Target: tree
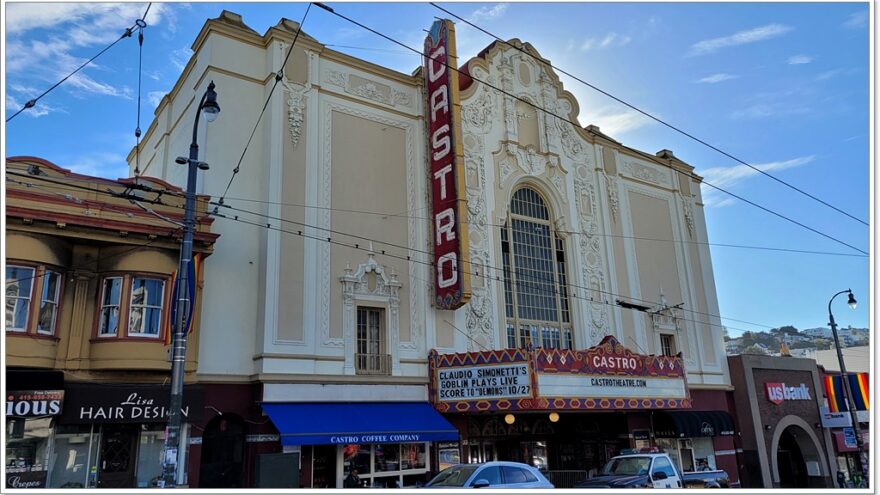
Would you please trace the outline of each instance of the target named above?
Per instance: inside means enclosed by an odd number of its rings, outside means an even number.
[[[773,335],[778,335],[780,336],[786,334],[790,334],[794,335],[799,333],[799,330],[795,327],[788,325],[789,326],[784,326],[777,328],[771,329],[770,332]]]
[[[743,354],[768,355],[770,354],[764,349],[756,344],[754,344],[745,348],[740,352]]]

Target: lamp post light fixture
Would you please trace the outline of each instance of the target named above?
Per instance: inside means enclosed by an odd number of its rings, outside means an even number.
[[[186,447],[180,445],[181,415],[187,340],[186,330],[191,306],[189,291],[190,266],[192,261],[192,247],[195,228],[195,209],[197,170],[208,170],[208,164],[198,161],[197,134],[200,114],[204,114],[206,122],[213,122],[220,112],[214,83],[211,81],[202,97],[196,112],[188,160],[179,156],[174,162],[188,165],[188,171],[185,198],[185,211],[177,281],[177,301],[172,343],[171,392],[162,463],[162,487],[173,488],[177,483],[177,471],[180,453]]]
[[[836,349],[840,370],[841,380],[847,407],[850,413],[852,423],[852,427],[856,438],[857,447],[859,458],[859,468],[863,480],[867,481],[869,478],[869,463],[862,438],[854,402],[852,398],[852,392],[850,388],[841,348],[839,341],[836,323],[831,308],[832,303],[835,298],[842,294],[848,294],[848,299],[847,303],[850,308],[855,310],[857,306],[857,302],[851,290],[848,289],[837,293],[830,299],[828,306],[829,320]]]

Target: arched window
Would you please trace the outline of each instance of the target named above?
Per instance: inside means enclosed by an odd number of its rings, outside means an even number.
[[[512,348],[542,347],[571,349],[573,345],[564,246],[564,242],[553,233],[550,214],[541,195],[531,188],[524,187],[516,191],[512,198],[509,218],[502,229],[501,236],[504,277],[507,347]]]

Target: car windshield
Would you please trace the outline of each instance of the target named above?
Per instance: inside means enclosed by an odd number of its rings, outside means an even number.
[[[622,457],[613,459],[606,464],[602,472],[605,475],[647,475],[650,465],[650,457]]]
[[[442,471],[425,486],[434,486],[441,487],[445,486],[452,487],[462,487],[477,468],[477,466],[471,465],[459,465],[450,467]]]

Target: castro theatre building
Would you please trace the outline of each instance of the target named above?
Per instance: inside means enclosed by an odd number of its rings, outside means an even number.
[[[452,22],[436,22],[425,42],[426,60],[411,73],[398,72],[329,48],[303,31],[282,67],[299,26],[286,18],[259,35],[234,13],[224,12],[207,22],[193,44],[194,54],[171,92],[162,100],[141,147],[142,172],[181,185],[184,171],[173,163],[190,139],[191,103],[213,79],[224,114],[201,129],[204,157],[212,169],[200,177],[200,193],[216,196],[224,190],[249,135],[242,128],[257,119],[278,71],[284,71],[247,154],[247,173],[236,175],[224,204],[276,219],[241,223],[230,210],[211,227],[222,236],[205,271],[198,380],[206,389],[204,422],[239,424],[241,442],[208,442],[208,425],[192,449],[191,465],[234,463],[242,487],[271,486],[259,473],[271,455],[288,454],[272,472],[296,472],[295,487],[340,487],[353,466],[370,486],[414,485],[450,462],[516,459],[554,471],[575,470],[586,476],[623,448],[663,446],[688,470],[704,467],[726,469],[735,485],[738,475],[729,396],[732,389],[726,361],[698,175],[692,166],[664,148],[649,152],[633,149],[594,126],[578,126],[579,104],[534,47],[517,39],[490,45],[468,60],[457,59]],[[207,482],[192,476],[194,488]]]

